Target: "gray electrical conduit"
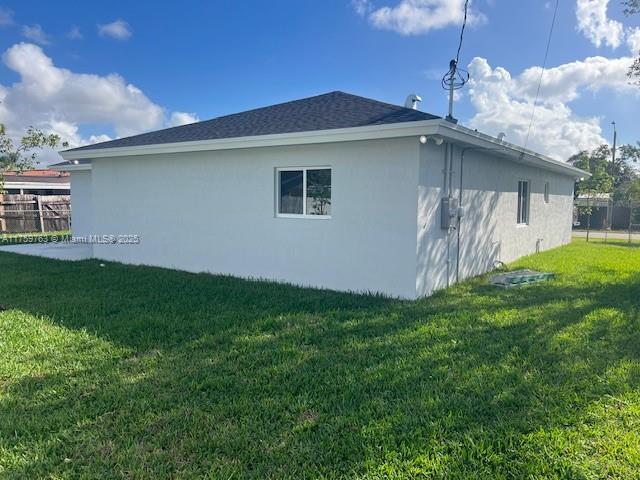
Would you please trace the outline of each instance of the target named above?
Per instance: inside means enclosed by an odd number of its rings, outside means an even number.
[[[450,191],[448,187],[448,175],[450,159],[450,143],[445,143],[444,161],[443,176],[443,198],[450,196]],[[446,260],[446,279],[447,289],[450,285],[450,239],[449,230],[447,230],[447,249],[446,253],[447,257]]]
[[[443,186],[444,194],[443,198],[451,198],[452,194],[453,176],[454,149],[454,145],[449,143],[445,143],[444,165],[443,176]],[[451,226],[447,230],[446,262],[446,280],[447,288],[451,285]]]
[[[458,204],[458,208],[463,208],[463,174],[465,154],[468,151],[473,151],[473,150],[490,152],[491,151],[505,152],[504,148],[474,147],[468,147],[461,150],[460,168]],[[462,218],[458,217],[456,260],[456,283],[459,283],[460,279],[459,277],[460,273],[460,258],[461,236],[461,224]]]

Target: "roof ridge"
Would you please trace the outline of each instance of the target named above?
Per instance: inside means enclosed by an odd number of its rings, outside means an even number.
[[[220,119],[231,117],[236,115],[240,115],[249,113],[265,109],[293,104],[302,102],[338,93],[345,94],[345,92],[337,91],[334,91],[302,98],[300,99],[291,100],[261,107],[257,107],[242,111],[223,115],[219,116],[209,119],[201,121],[195,123],[205,123],[213,121]],[[179,128],[180,126],[176,127],[171,128]]]
[[[332,93],[339,93],[371,103],[371,104],[380,105],[400,110],[406,110],[417,111],[421,113],[428,114],[427,112],[423,112],[419,110],[409,108],[402,105],[398,105],[389,103],[374,99],[341,91],[331,92]]]
[[[349,95],[363,99],[370,100],[364,97],[360,97],[336,90],[334,91],[293,100],[264,106],[227,114],[186,124],[162,128],[120,138],[135,138],[153,132],[163,132],[180,129],[198,124],[204,124],[221,119],[258,111],[264,109],[296,103],[337,93]],[[69,151],[84,147],[85,145],[67,150],[64,151]],[[108,143],[108,141],[88,145],[96,146],[102,143]]]

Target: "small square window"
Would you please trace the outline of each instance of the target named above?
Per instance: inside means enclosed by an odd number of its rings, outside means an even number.
[[[277,215],[286,217],[293,216],[298,217],[327,218],[331,217],[331,187],[332,173],[330,168],[287,168],[285,169],[277,169]]]

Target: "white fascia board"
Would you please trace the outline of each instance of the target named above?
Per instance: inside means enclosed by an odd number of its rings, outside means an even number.
[[[79,165],[71,164],[66,165],[53,165],[48,167],[49,169],[62,172],[67,172],[80,171],[91,170],[92,168],[91,164],[77,164]]]
[[[577,179],[591,176],[591,174],[568,164],[523,148],[511,143],[497,140],[498,139],[450,122],[444,121],[439,124],[437,134],[456,143],[462,144],[471,149],[477,148],[480,153],[484,150],[489,151],[495,154],[502,154],[509,159],[517,163],[526,164],[570,176]]]
[[[8,181],[4,183],[4,189],[36,189],[59,190],[66,190],[70,189],[70,183],[54,183],[32,182],[12,182]]]
[[[440,119],[422,121],[360,127],[292,133],[231,138],[188,142],[184,142],[128,147],[116,147],[100,149],[91,149],[76,151],[62,151],[58,153],[66,160],[143,155],[154,155],[166,153],[177,153],[264,147],[292,145],[301,145],[379,139],[426,135],[436,132]]]
[[[437,134],[449,141],[473,147],[501,152],[510,160],[550,170],[577,178],[590,176],[590,174],[567,164],[522,148],[450,122],[440,119],[338,129],[220,139],[126,147],[99,148],[76,151],[60,151],[60,155],[67,161],[90,158],[92,159],[114,157],[193,152],[281,146],[287,146],[384,139]],[[60,171],[91,170],[91,165],[71,165],[67,167],[53,167]]]

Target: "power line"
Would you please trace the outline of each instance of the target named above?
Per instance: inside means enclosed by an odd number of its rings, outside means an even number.
[[[556,3],[548,39],[542,68],[537,88],[536,95],[533,107],[530,121],[524,146],[525,151],[530,137],[530,135],[536,111],[542,83],[543,77],[545,72],[552,38],[556,21],[559,4],[559,0],[556,0]]]
[[[449,67],[449,71],[444,75],[441,82],[443,89],[449,91],[449,111],[447,117],[448,120],[457,122],[453,117],[453,111],[454,91],[463,87],[469,80],[469,76],[468,71],[458,68],[458,64],[461,50],[463,44],[465,28],[467,23],[469,0],[466,0],[464,7],[464,17],[460,35],[459,43],[455,59],[451,60]]]
[[[456,56],[456,64],[458,63],[461,50],[463,42],[464,34],[467,21],[469,0],[465,0],[464,13],[464,18],[460,36],[459,44]]]

